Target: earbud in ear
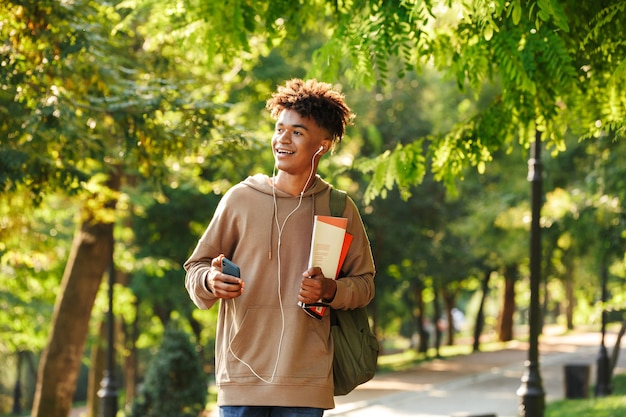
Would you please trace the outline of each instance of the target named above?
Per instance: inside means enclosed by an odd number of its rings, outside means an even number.
[[[324,146],[320,146],[319,151],[325,151],[325,147]]]

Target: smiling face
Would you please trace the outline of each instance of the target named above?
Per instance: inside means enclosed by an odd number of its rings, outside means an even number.
[[[313,118],[303,118],[296,110],[285,109],[280,114],[277,120],[272,141],[272,148],[279,176],[287,174],[289,177],[293,176],[304,185],[312,170],[316,170],[319,159],[330,147],[331,142],[329,133],[318,125]],[[315,155],[320,146],[324,146],[324,150]]]

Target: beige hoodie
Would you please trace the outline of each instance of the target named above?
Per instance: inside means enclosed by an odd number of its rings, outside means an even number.
[[[259,174],[248,178],[228,191],[221,200],[209,225],[191,256],[184,264],[186,275],[185,284],[192,300],[201,309],[209,309],[217,300],[204,284],[211,260],[222,253],[240,267],[245,286],[243,295],[233,300],[221,301],[216,336],[216,379],[218,387],[218,405],[231,405],[333,408],[332,343],[328,310],[321,321],[307,315],[296,303],[303,272],[307,269],[314,214],[330,215],[329,198],[330,186],[318,176],[312,187],[304,194],[299,208],[293,211],[299,204],[300,196],[293,197],[273,188],[268,176]],[[337,283],[336,295],[330,306],[337,309],[350,309],[367,305],[374,296],[374,265],[369,242],[361,218],[353,201],[348,197],[343,217],[348,217],[348,232],[354,237],[342,270],[342,277]]]

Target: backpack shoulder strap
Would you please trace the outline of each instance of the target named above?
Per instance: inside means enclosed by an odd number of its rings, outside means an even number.
[[[335,217],[339,217],[343,214],[346,204],[347,193],[343,190],[339,190],[331,186],[330,193],[330,201],[329,203],[330,207],[331,215]]]

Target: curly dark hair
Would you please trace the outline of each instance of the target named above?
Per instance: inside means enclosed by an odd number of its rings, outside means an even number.
[[[331,84],[320,82],[314,79],[304,80],[295,78],[286,82],[284,86],[279,86],[277,90],[266,103],[266,108],[274,119],[277,119],[282,111],[288,109],[295,110],[300,116],[313,118],[320,127],[328,131],[334,144],[340,142],[345,132],[345,127],[353,122],[354,116],[344,100],[344,95],[333,89]]]

